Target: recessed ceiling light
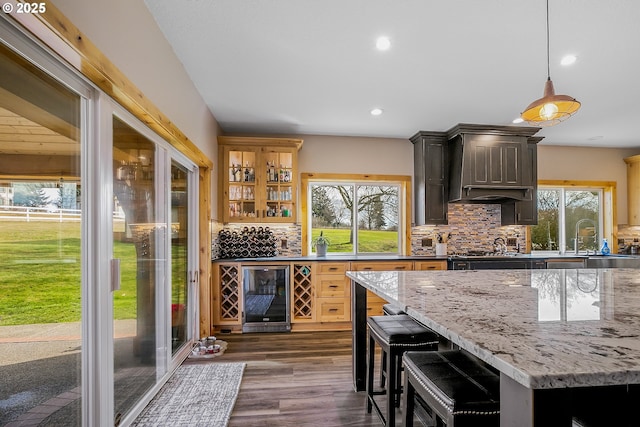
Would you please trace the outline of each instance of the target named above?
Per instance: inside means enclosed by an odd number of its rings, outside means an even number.
[[[520,117],[516,117],[518,118],[513,119],[512,123],[514,124],[518,124],[524,122],[524,120]]]
[[[376,48],[379,50],[384,51],[389,49],[391,44],[389,38],[385,36],[382,36],[377,38],[376,43]]]
[[[379,108],[375,108],[370,111],[371,115],[376,116],[378,116],[382,114],[383,110]]]
[[[576,62],[577,58],[575,55],[565,55],[561,60],[561,65],[566,66],[568,66],[573,64]]]

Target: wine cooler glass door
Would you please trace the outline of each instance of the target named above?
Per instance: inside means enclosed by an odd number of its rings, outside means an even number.
[[[243,268],[243,332],[290,332],[289,297],[289,266],[248,266]]]

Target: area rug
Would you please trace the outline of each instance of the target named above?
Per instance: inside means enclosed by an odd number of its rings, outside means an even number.
[[[151,401],[132,425],[141,427],[190,426],[226,427],[238,394],[245,366],[245,363],[209,363],[183,365],[178,368],[174,374]]]

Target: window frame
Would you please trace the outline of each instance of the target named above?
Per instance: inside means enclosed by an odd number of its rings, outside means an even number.
[[[564,195],[564,191],[573,190],[600,191],[601,203],[600,227],[601,231],[599,238],[601,244],[602,239],[607,239],[612,253],[617,253],[617,235],[618,237],[617,218],[616,181],[589,181],[555,180],[538,180],[538,189],[562,189],[562,195]],[[564,224],[564,218],[562,215],[560,219],[561,225],[561,241],[558,242],[559,246],[558,252],[562,254],[567,253],[566,247]],[[530,248],[531,253],[547,253],[551,251],[536,251],[532,250],[531,232],[529,227],[527,246]]]
[[[411,198],[407,196],[411,194],[411,177],[402,175],[379,175],[357,174],[311,173],[301,173],[301,190],[302,238],[301,247],[303,256],[311,255],[311,217],[311,184],[328,184],[395,185],[399,186],[399,207],[398,230],[399,241],[398,252],[390,255],[405,255],[410,253]],[[338,255],[363,255],[357,252],[357,237],[355,238],[353,252],[347,253],[334,253]],[[357,230],[357,221],[354,221],[354,225]]]

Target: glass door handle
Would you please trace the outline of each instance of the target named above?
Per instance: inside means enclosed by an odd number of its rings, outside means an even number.
[[[190,271],[189,274],[189,282],[192,283],[198,283],[199,273],[198,271]]]
[[[120,268],[120,259],[111,259],[110,264],[111,279],[110,281],[111,291],[113,292],[119,290],[121,285]]]

